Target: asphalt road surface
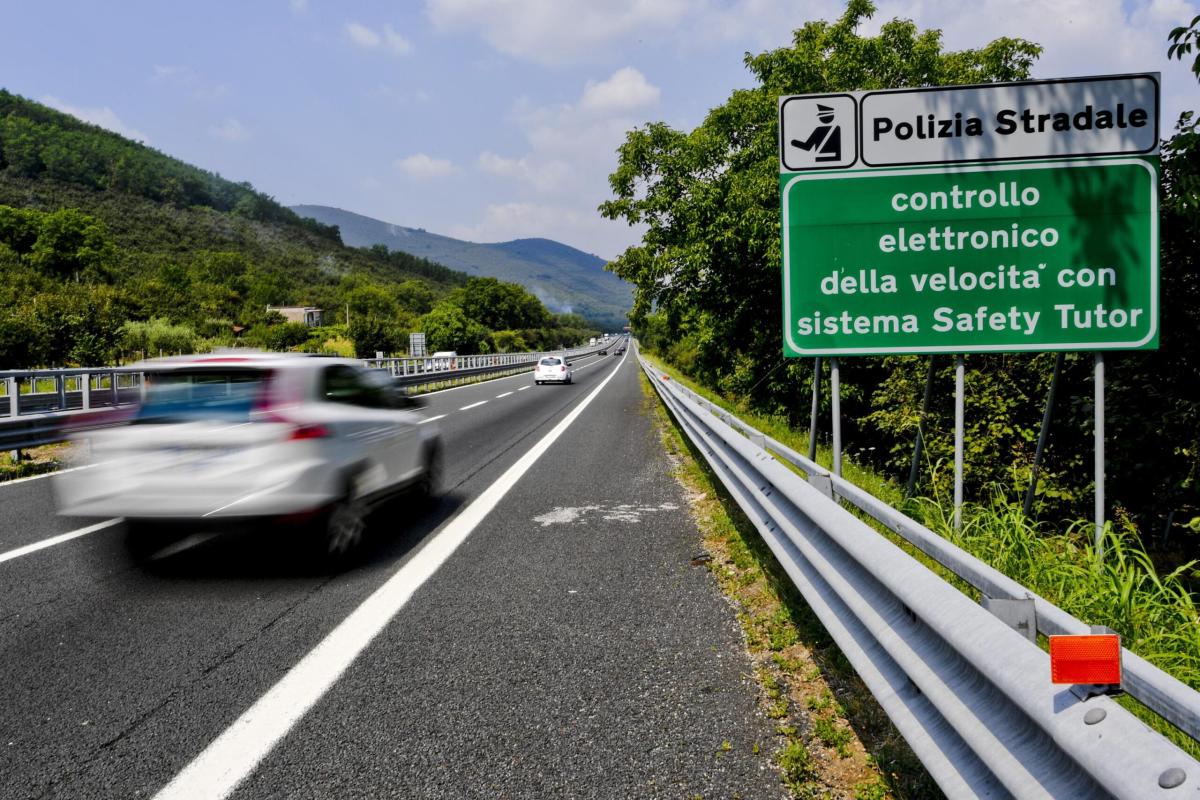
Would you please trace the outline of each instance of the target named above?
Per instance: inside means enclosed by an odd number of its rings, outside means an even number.
[[[699,540],[650,421],[632,348],[627,357],[579,358],[573,386],[534,386],[529,373],[429,395],[426,410],[443,432],[447,494],[433,510],[416,510],[403,499],[384,508],[373,521],[374,537],[356,565],[332,575],[297,557],[286,532],[217,538],[165,558],[137,561],[126,550],[120,522],[54,516],[50,477],[0,487],[0,798],[219,798],[774,798],[783,792],[769,762],[774,727],[756,711],[755,692],[734,615],[703,568],[690,565]]]

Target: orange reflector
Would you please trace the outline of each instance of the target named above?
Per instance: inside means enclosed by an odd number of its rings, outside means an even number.
[[[1121,647],[1119,634],[1103,634],[1099,635],[1058,635],[1049,637],[1052,684],[1100,684],[1119,685],[1121,681]]]

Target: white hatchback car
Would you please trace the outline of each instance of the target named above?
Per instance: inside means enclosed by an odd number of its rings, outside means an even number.
[[[122,516],[128,523],[131,547],[147,551],[167,541],[163,529],[206,527],[237,522],[281,521],[306,523],[321,554],[336,560],[347,555],[362,542],[368,511],[381,500],[408,488],[423,496],[434,496],[442,467],[439,432],[416,409],[416,404],[398,391],[386,371],[368,370],[349,360],[285,354],[251,353],[189,356],[144,361],[145,399],[128,426],[90,432],[92,468],[64,474],[55,480],[61,513],[77,516]]]
[[[548,382],[555,382],[568,384],[572,383],[571,362],[567,361],[565,357],[553,356],[545,356],[540,359],[535,369],[535,384],[540,384]]]

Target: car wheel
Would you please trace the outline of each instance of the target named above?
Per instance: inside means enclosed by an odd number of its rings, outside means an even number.
[[[361,500],[348,495],[334,503],[322,517],[317,528],[317,553],[328,562],[341,563],[348,559],[362,544],[366,530],[366,508]]]
[[[427,503],[432,504],[440,494],[443,484],[443,460],[440,446],[435,446],[430,448],[426,458],[425,472],[417,486],[419,496]]]

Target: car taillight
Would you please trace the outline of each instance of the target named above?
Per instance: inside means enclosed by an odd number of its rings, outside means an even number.
[[[330,434],[327,428],[318,424],[301,424],[294,428],[288,438],[293,441],[315,439],[328,437]]]
[[[566,371],[566,367],[565,366],[561,366],[560,369],[561,372],[565,372]]]

